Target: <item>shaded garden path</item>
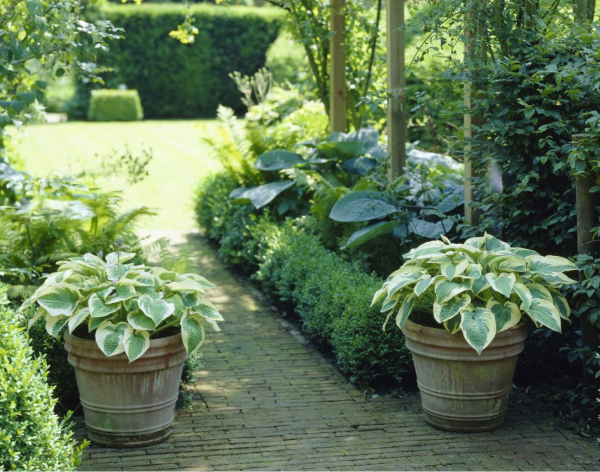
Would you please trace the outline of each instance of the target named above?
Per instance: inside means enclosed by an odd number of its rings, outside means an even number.
[[[402,470],[406,469],[447,470],[600,470],[600,452],[571,433],[557,429],[551,416],[541,408],[517,404],[511,406],[504,426],[497,431],[472,435],[441,432],[428,426],[421,415],[418,396],[405,399],[386,398],[366,399],[360,391],[346,384],[336,371],[288,324],[279,320],[253,296],[252,292],[224,268],[213,252],[196,234],[182,235],[171,234],[173,242],[187,242],[198,251],[202,274],[219,286],[208,295],[226,317],[219,334],[209,330],[202,350],[205,368],[197,374],[197,382],[187,387],[195,399],[188,409],[177,411],[172,437],[164,443],[145,449],[128,450],[106,449],[92,446],[86,449],[80,470],[161,470],[178,469],[201,470],[328,470]]]

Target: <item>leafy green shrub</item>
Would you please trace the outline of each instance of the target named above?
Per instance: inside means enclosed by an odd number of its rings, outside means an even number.
[[[137,121],[143,119],[143,111],[139,95],[137,90],[118,90],[103,89],[92,91],[88,113],[88,119],[91,121]]]
[[[180,5],[165,3],[161,4],[123,5],[108,5],[103,11],[106,19],[125,30],[126,40],[114,42],[104,61],[105,65],[115,70],[106,76],[108,86],[116,87],[121,84],[139,91],[146,118],[192,117],[213,116],[219,103],[239,111],[243,109],[235,84],[228,76],[233,70],[245,75],[251,75],[264,65],[266,52],[269,46],[278,36],[282,15],[278,10],[270,8],[224,7],[206,4],[197,4],[189,7],[199,33],[192,44],[183,45],[169,36],[169,32],[184,21],[184,14]]]
[[[4,470],[75,470],[80,461],[80,452],[77,448],[69,426],[65,421],[61,422],[53,411],[56,402],[52,396],[52,391],[46,383],[48,368],[46,362],[41,358],[34,358],[33,351],[19,322],[15,313],[8,309],[5,288],[0,288],[0,386],[0,467]]]

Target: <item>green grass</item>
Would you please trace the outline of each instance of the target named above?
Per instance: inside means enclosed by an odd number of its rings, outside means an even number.
[[[153,158],[148,167],[149,177],[134,186],[128,185],[125,179],[117,176],[101,178],[99,182],[103,190],[122,190],[123,209],[145,205],[154,209],[159,213],[156,217],[147,220],[140,229],[191,229],[196,226],[192,209],[194,192],[202,178],[219,169],[219,163],[212,157],[208,145],[202,141],[202,137],[214,133],[218,125],[216,121],[189,120],[185,121],[148,121],[124,123],[96,123],[78,122],[27,126],[21,132],[11,131],[16,140],[16,148],[24,170],[35,176],[62,175],[84,169],[93,169],[99,167],[99,157],[113,150],[124,151],[126,144],[135,156],[142,149],[152,148]]]

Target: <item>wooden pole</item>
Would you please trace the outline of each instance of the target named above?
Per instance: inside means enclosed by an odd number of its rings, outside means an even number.
[[[576,183],[577,236],[578,254],[589,254],[593,256],[597,256],[594,246],[599,242],[592,239],[592,229],[598,225],[596,210],[596,204],[594,196],[590,191],[596,184],[596,175],[588,170],[585,174],[576,177]],[[591,322],[588,316],[582,316],[580,319],[581,333],[583,346],[589,348],[591,352],[597,351],[600,340],[598,330],[595,324]],[[587,371],[586,366],[584,366],[584,382],[588,385],[592,385],[598,382],[595,378],[594,374]],[[576,143],[580,137],[574,134],[573,138]],[[582,282],[584,275],[581,271],[579,276]]]
[[[347,97],[345,63],[345,15],[344,10],[345,4],[345,0],[332,0],[331,7],[331,27],[332,35],[330,41],[330,64],[331,68],[330,79],[330,126],[332,132],[346,132]]]
[[[406,157],[406,139],[405,88],[404,84],[405,66],[405,40],[404,17],[404,0],[387,0],[387,59],[388,89],[392,94],[388,101],[387,117],[388,151],[389,158],[388,177],[390,181],[404,173]]]

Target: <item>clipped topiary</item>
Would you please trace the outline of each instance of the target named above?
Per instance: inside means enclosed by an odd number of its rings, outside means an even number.
[[[139,95],[136,90],[101,89],[103,90],[95,90],[91,92],[91,98],[88,113],[88,119],[91,121],[138,121],[143,119],[143,111]]]
[[[0,470],[75,470],[80,461],[81,448],[77,448],[66,420],[60,421],[57,415],[53,412],[56,401],[52,395],[52,389],[46,384],[47,364],[43,358],[34,358],[32,349],[15,313],[9,309],[5,287],[0,287]]]

